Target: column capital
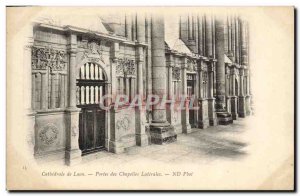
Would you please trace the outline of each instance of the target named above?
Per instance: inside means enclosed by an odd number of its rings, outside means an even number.
[[[119,54],[119,42],[114,42],[112,45],[112,58],[118,58]]]
[[[113,63],[115,63],[113,64],[117,63],[119,58],[115,57],[113,57],[111,58],[112,62]]]
[[[77,35],[72,33],[71,31],[68,38],[68,43],[67,47],[68,53],[73,54],[71,53],[76,53],[77,51]]]
[[[70,53],[70,56],[76,56],[77,50],[76,48],[72,48],[68,49],[68,51],[69,55]]]

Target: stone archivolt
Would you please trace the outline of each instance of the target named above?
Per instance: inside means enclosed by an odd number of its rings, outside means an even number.
[[[57,50],[50,47],[42,48],[32,47],[32,69],[42,70],[46,70],[48,67],[52,70],[63,70],[66,68],[67,60],[66,54],[65,51],[61,50]]]

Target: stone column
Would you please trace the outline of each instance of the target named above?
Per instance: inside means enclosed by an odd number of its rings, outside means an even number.
[[[174,99],[173,92],[173,84],[172,86],[173,81],[173,77],[172,72],[173,72],[174,62],[173,55],[171,54],[169,54],[167,58],[169,60],[167,60],[168,78],[168,97],[169,103],[167,103],[168,107],[167,108],[167,117],[168,121],[172,124],[174,124],[173,116],[174,111],[173,106],[174,106],[173,99]]]
[[[105,106],[113,105],[115,104],[117,94],[123,95],[124,93],[124,78],[121,76],[116,77],[116,67],[118,66],[119,54],[119,44],[118,42],[114,42],[112,46],[111,55],[112,64],[111,67],[111,85],[107,84],[105,89],[107,94],[111,94],[112,96],[111,103],[108,105],[108,102]],[[106,122],[107,132],[105,140],[106,142],[106,149],[111,152],[116,153],[121,153],[124,151],[124,147],[122,143],[118,141],[117,142],[116,123],[116,116],[117,110],[115,110],[113,106],[108,110],[106,110],[106,117],[107,115]],[[120,90],[117,89],[118,80],[120,80],[119,88]],[[126,25],[128,25],[127,22],[128,22],[128,18],[126,18]],[[110,89],[109,91],[109,86],[111,87]]]
[[[209,87],[208,94],[208,99],[207,97],[208,103],[208,113],[210,126],[214,126],[218,124],[217,117],[216,119],[215,106],[215,98],[213,96],[213,80],[214,64],[211,62],[208,67],[208,89]]]
[[[35,118],[36,112],[34,111],[35,107],[35,74],[32,73],[32,57],[31,57],[33,42],[34,42],[33,37],[33,26],[34,25],[30,24],[26,27],[26,36],[24,49],[23,64],[24,62],[23,69],[23,86],[24,114],[24,118],[25,122],[24,123],[26,130],[26,139],[28,150],[32,159],[34,158],[35,148]]]
[[[137,41],[137,35],[136,32],[137,34],[136,23],[136,14],[132,14],[131,16],[132,22],[132,41]]]
[[[125,80],[125,95],[129,97],[130,97],[130,80],[129,82],[130,78],[128,77],[126,77]]]
[[[147,82],[147,95],[151,94],[152,92],[152,63],[151,50],[152,52],[151,45],[151,18],[148,13],[146,20],[146,25],[147,29],[146,40],[148,45],[147,50],[147,57],[145,62],[147,62],[146,80]]]
[[[76,106],[76,63],[77,41],[77,36],[73,34],[69,34],[69,41],[68,50],[70,61],[69,59],[68,72],[68,107],[66,111],[66,145],[65,160],[67,165],[73,165],[81,162],[81,151],[79,148],[78,137],[79,139],[79,114],[80,110]]]
[[[235,21],[235,17],[233,15],[231,18],[231,23],[232,39],[232,59],[230,59],[234,62],[236,62],[235,55],[236,57],[236,30],[235,23],[236,25]]]
[[[136,94],[135,91],[135,78],[133,77],[131,77],[131,83],[130,96],[130,100],[131,102]]]
[[[225,22],[223,18],[219,18],[216,22],[216,35],[217,39],[216,46],[216,54],[217,58],[216,69],[216,110],[218,119],[220,124],[226,125],[232,123],[232,118],[225,105],[229,105],[230,104],[226,104],[227,99],[225,94],[226,90],[225,82],[226,78],[225,67],[225,51],[224,53],[225,45],[225,36],[224,30],[225,26]]]
[[[198,28],[198,54],[203,56],[203,30],[202,32],[203,28],[203,25],[202,18],[198,16],[197,18],[198,26],[197,24]]]
[[[137,72],[138,70],[137,77],[137,95],[141,97],[139,98],[144,101],[143,92],[143,88],[144,90],[143,83],[143,69],[145,61],[144,60],[144,49],[143,45],[145,42],[145,17],[142,15],[138,15],[137,20],[137,39],[139,44],[137,47],[137,53],[138,57],[137,64]],[[144,111],[145,106],[143,105],[141,110],[141,107],[137,107],[136,110],[136,139],[137,145],[141,146],[145,146],[148,145],[148,138],[145,132],[145,124],[146,120],[145,109]]]
[[[228,47],[229,49],[228,44],[229,46],[228,42],[229,44],[228,36],[229,38],[228,31],[228,20],[226,17],[224,24],[224,54],[228,55]]]
[[[119,88],[120,91],[118,92],[120,95],[124,95],[124,78],[125,77],[121,76],[119,78],[120,81]]]
[[[112,99],[112,103],[116,103],[115,102],[117,91],[117,83],[118,79],[116,75],[116,68],[118,63],[119,53],[119,44],[118,42],[114,42],[112,48],[112,58],[111,75],[111,87]]]
[[[224,40],[225,42],[224,37],[225,37],[224,32],[224,23],[223,19],[218,19],[216,22],[216,35],[217,39],[216,46],[216,55],[217,59],[216,68],[216,111],[218,112],[222,112],[226,111],[225,94],[226,89],[225,88],[225,71],[224,52],[224,47],[225,49]]]
[[[197,64],[195,68],[196,73],[194,77],[195,77],[194,94],[195,95],[194,100],[194,106],[198,108],[194,110],[194,127],[197,128],[198,128],[198,122],[199,116],[198,118],[199,110],[199,90],[197,89],[201,88],[198,86],[200,85],[199,76],[198,71],[199,73],[199,68],[198,64],[200,60],[201,59],[196,59],[196,62]]]
[[[46,73],[46,71],[42,71],[44,72],[41,72],[41,109],[43,110],[47,110],[48,108],[48,79]]]
[[[203,77],[202,72],[203,74],[203,69],[202,65],[203,61],[202,58],[198,63],[197,77],[198,83],[198,89],[197,87],[198,93],[198,108],[199,106],[198,115],[198,127],[202,129],[206,128],[209,126],[208,109],[208,103],[207,99],[203,98],[203,92],[204,88],[203,83]]]
[[[31,86],[31,108],[32,112],[34,111],[36,106],[35,101],[36,94],[35,90],[36,90],[35,80],[36,80],[37,73],[30,73],[32,77],[31,84],[30,82]],[[32,71],[31,68],[30,66],[30,71]],[[24,84],[26,84],[25,81]],[[28,88],[27,89],[28,91]]]
[[[232,119],[235,120],[238,118],[238,113],[237,98],[235,90],[235,77],[236,77],[235,73],[235,69],[233,66],[230,71],[232,81],[231,82],[232,86],[231,103],[231,111]]]
[[[251,113],[251,96],[249,90],[249,69],[245,69],[245,72],[244,81],[246,84],[244,85],[246,89],[244,89],[245,91],[245,106],[246,114],[247,116],[251,115],[252,111]]]
[[[56,107],[55,92],[55,82],[56,74],[52,72],[50,75],[51,75],[51,84],[50,99],[50,108],[53,109]]]
[[[127,39],[131,41],[132,39],[132,22],[131,15],[127,14],[126,13],[125,20],[125,30]]]
[[[173,95],[172,80],[172,70],[174,66],[173,57],[170,53],[169,57],[169,61],[168,72],[168,98],[169,100],[172,99]]]
[[[227,64],[225,70],[225,84],[226,88],[225,86],[226,103],[226,111],[229,113],[231,113],[231,98],[230,93],[231,89],[229,88],[231,88],[230,81],[230,68]]]
[[[228,32],[228,56],[231,60],[231,55],[230,57],[232,50],[232,43],[231,36],[232,38],[231,23],[231,17],[228,16],[227,18]]]
[[[245,99],[244,90],[244,69],[242,68],[241,67],[239,71],[240,75],[239,78],[240,82],[239,87],[239,95],[238,100],[239,98],[238,105],[238,111],[239,117],[240,117],[244,118],[246,115]]]
[[[59,108],[63,108],[65,107],[65,103],[63,102],[65,102],[64,98],[65,98],[64,94],[65,96],[65,82],[64,78],[65,78],[64,74],[61,73],[60,76],[60,87],[59,92],[60,90],[59,104]]]
[[[239,23],[239,19],[237,18],[235,19],[236,37],[235,35],[236,41],[235,40],[236,46],[236,53],[235,51],[236,56],[235,54],[236,63],[240,64],[240,38]]]
[[[212,38],[212,22],[211,17],[210,15],[205,17],[205,36],[206,34],[205,39],[206,39],[205,44],[206,56],[211,58],[213,57],[213,53]]]
[[[184,103],[183,107],[184,107],[181,111],[182,130],[183,133],[188,133],[192,132],[191,127],[191,126],[189,123],[189,101],[187,98],[187,70],[186,72],[187,66],[187,57],[183,57],[182,62],[183,60],[182,68],[181,66],[182,72],[181,70],[182,80],[182,92],[184,97],[182,97],[182,99],[184,98]]]
[[[245,104],[246,110],[246,115],[250,115],[252,113],[251,108],[251,101],[250,86],[250,75],[248,59],[248,42],[247,27],[247,23],[243,20],[241,20],[241,59],[241,64],[248,68],[246,69],[245,70],[245,80],[247,88],[245,89],[247,90],[245,96],[246,106]]]
[[[159,15],[156,15],[152,17],[152,50],[152,93],[160,97],[160,102],[167,92],[166,79],[167,74],[165,62],[165,45],[164,40],[165,42],[164,31],[164,21],[163,17]],[[174,131],[174,127],[170,125],[170,124],[166,119],[166,110],[165,105],[159,106],[161,105],[154,105],[153,108],[152,118],[152,122],[150,126],[150,130],[151,140],[152,143],[161,144],[168,142],[172,142],[176,140],[177,136]]]

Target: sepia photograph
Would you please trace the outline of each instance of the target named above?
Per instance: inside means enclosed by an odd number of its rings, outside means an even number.
[[[18,7],[6,7],[7,93],[7,113],[6,150],[7,190],[147,190],[151,191],[190,190],[206,191],[229,190],[282,190],[291,191],[295,189],[294,178],[294,95],[294,7],[102,7],[44,7],[40,6]]]

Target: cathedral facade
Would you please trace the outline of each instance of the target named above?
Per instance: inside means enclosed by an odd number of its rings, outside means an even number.
[[[250,69],[248,57],[249,46],[248,23],[237,16],[219,17],[201,13],[197,15],[183,15],[176,19],[177,27],[172,36],[166,32],[167,21],[162,16],[142,14],[126,14],[113,17],[105,16],[97,19],[97,30],[75,25],[61,25],[40,21],[32,23],[25,50],[24,65],[27,69],[28,99],[27,105],[29,122],[28,130],[33,139],[31,143],[32,153],[37,160],[48,159],[64,159],[67,165],[80,163],[82,156],[103,150],[115,153],[122,153],[126,148],[175,142],[178,134],[186,134],[212,126],[232,124],[237,119],[251,115]],[[165,104],[146,105],[149,97],[158,97],[158,101],[166,100]],[[140,105],[133,107],[128,106],[140,99]],[[105,107],[99,107],[102,102]]]

